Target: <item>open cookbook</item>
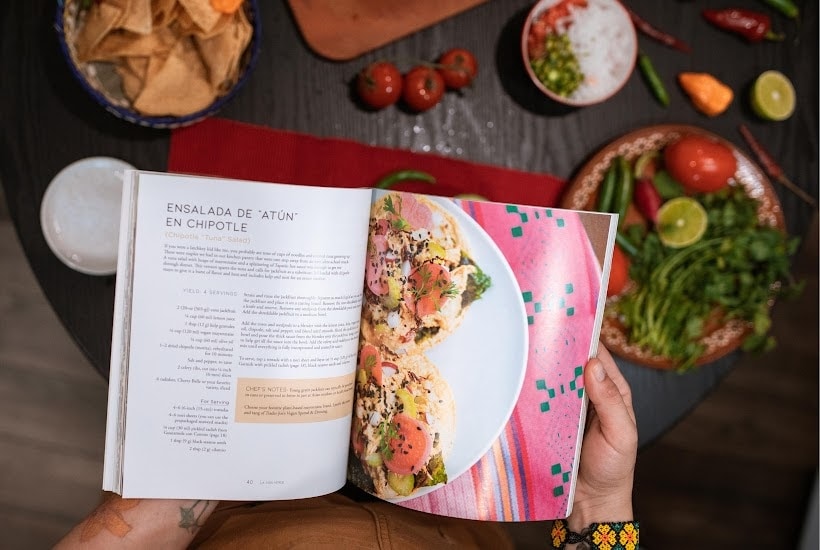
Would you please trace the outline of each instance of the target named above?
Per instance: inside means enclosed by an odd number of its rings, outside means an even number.
[[[306,498],[339,490],[348,482],[379,498],[429,513],[480,520],[525,521],[566,517],[571,507],[586,410],[582,368],[596,352],[617,221],[617,215],[445,198],[386,190],[310,187],[126,170],[123,192],[110,375],[103,488],[129,498],[268,500]]]

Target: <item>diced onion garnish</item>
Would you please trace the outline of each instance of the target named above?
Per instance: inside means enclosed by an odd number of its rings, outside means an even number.
[[[382,415],[377,411],[373,411],[370,415],[368,421],[371,426],[377,426],[381,423],[382,417]]]

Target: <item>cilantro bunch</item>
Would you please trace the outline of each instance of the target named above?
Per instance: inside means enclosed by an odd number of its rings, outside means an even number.
[[[802,285],[796,283],[790,273],[791,258],[797,250],[799,239],[789,237],[778,229],[760,224],[757,215],[758,203],[739,187],[727,187],[717,192],[694,196],[708,212],[708,229],[701,240],[685,248],[675,249],[665,247],[654,232],[643,232],[639,225],[626,228],[626,238],[636,246],[629,275],[637,283],[635,288],[610,306],[625,326],[629,341],[675,362],[681,372],[693,367],[706,349],[700,340],[711,330],[729,320],[738,319],[749,323],[750,330],[743,343],[745,350],[766,350],[774,347],[774,340],[768,333],[771,323],[769,309],[775,298],[792,296],[800,292]]]

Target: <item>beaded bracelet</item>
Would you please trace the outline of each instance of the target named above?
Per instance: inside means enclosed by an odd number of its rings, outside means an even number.
[[[564,549],[567,544],[584,543],[579,548],[595,550],[635,550],[639,548],[639,522],[634,521],[599,523],[593,523],[579,533],[574,532],[569,530],[566,521],[562,519],[554,520],[551,534],[551,547],[555,549]]]

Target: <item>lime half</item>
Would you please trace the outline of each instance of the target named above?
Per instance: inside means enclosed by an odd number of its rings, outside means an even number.
[[[778,71],[771,70],[762,73],[755,81],[751,90],[751,105],[755,113],[763,119],[774,121],[780,121],[785,120],[791,116],[795,107],[795,91],[791,82],[787,77]]]
[[[658,211],[658,215],[656,229],[661,242],[669,248],[682,248],[698,242],[703,236],[708,225],[707,214],[702,205],[695,199],[688,197],[678,197],[665,202]]]

